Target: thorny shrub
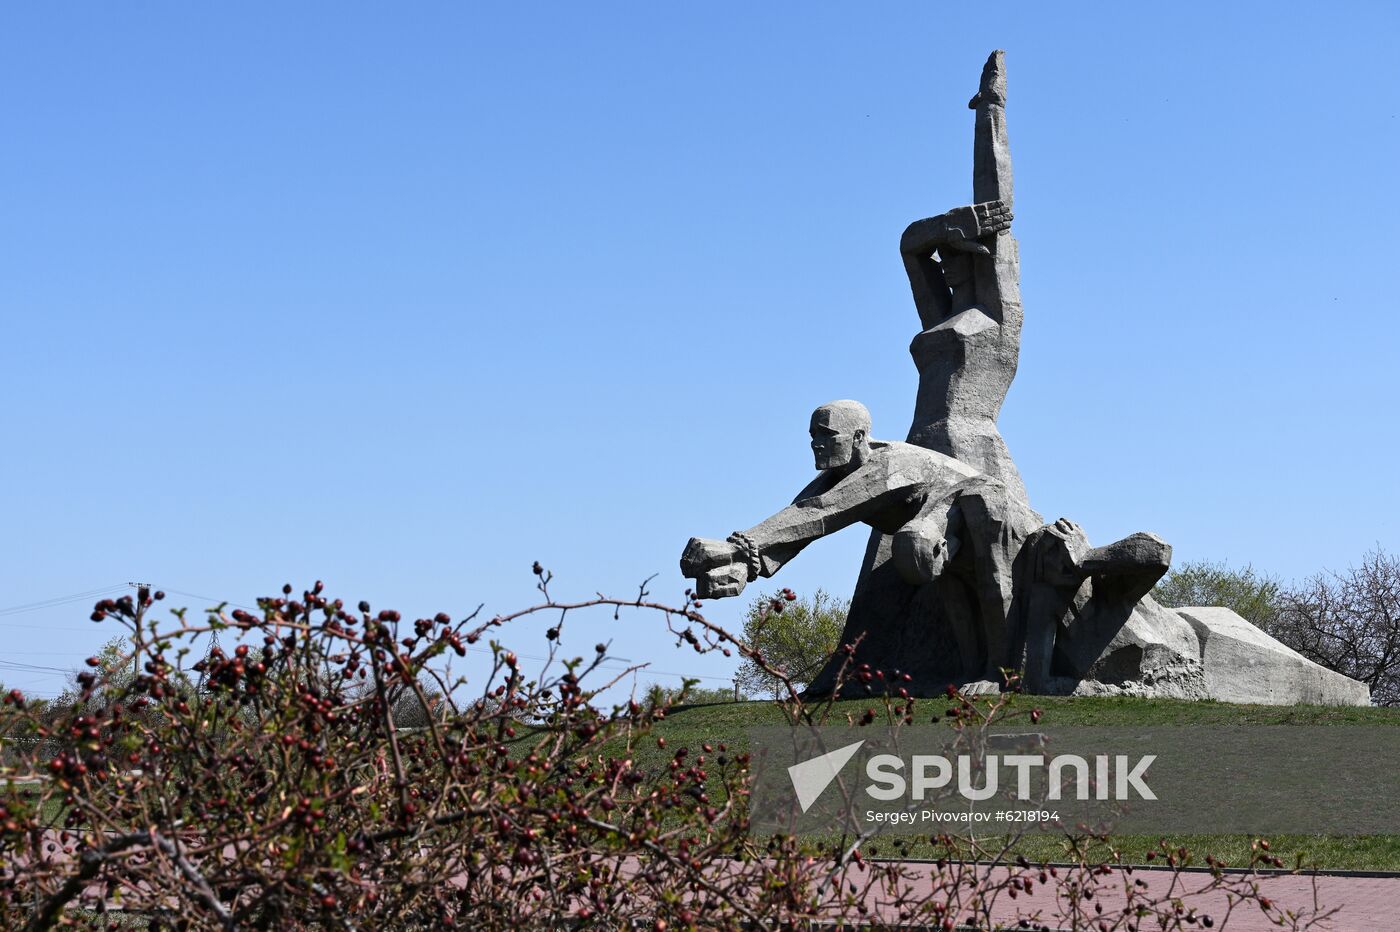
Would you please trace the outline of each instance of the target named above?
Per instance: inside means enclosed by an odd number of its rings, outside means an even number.
[[[99,667],[79,675],[79,701],[44,717],[16,690],[0,706],[0,734],[16,740],[17,759],[0,774],[0,928],[43,929],[61,925],[195,929],[591,929],[806,928],[994,926],[1009,900],[1047,886],[1059,894],[1045,915],[1031,913],[1015,928],[1162,929],[1220,927],[1234,908],[1260,909],[1283,925],[1304,928],[1320,911],[1294,915],[1258,892],[1257,876],[1212,870],[1190,886],[1229,893],[1229,909],[1210,918],[1182,899],[1182,886],[1152,892],[1127,868],[1092,862],[1075,843],[1071,866],[1034,865],[957,837],[937,836],[945,856],[932,865],[864,858],[862,836],[823,848],[798,838],[754,836],[746,817],[750,778],[747,755],[722,743],[671,749],[650,731],[667,713],[665,693],[605,707],[603,693],[625,676],[605,669],[606,644],[586,658],[567,657],[559,645],[568,615],[589,608],[654,613],[695,652],[737,652],[786,686],[778,703],[794,724],[826,722],[834,704],[805,702],[780,668],[703,616],[689,592],[682,607],[651,602],[643,585],[635,599],[554,600],[548,573],[536,563],[540,604],[488,620],[438,615],[406,622],[395,612],[329,598],[320,582],[294,597],[291,585],[252,612],[221,607],[194,621],[179,609],[166,627],[151,616],[160,591],[98,602],[92,619],[125,625],[132,645],[123,679]],[[981,729],[1010,712],[1011,695],[980,701],[949,690],[953,705],[916,709],[893,674],[858,668],[848,672],[860,681],[892,684],[878,699],[883,720],[910,723],[929,710],[960,728]],[[528,676],[516,655],[487,636],[511,621],[544,614],[549,663]],[[450,678],[447,661],[479,643],[490,648],[489,672],[477,682]],[[393,714],[409,695],[425,710],[420,728],[400,728]],[[194,663],[196,637],[213,632],[236,636],[228,651],[215,646]],[[1163,846],[1162,858],[1178,871],[1190,854]],[[1276,863],[1260,842],[1250,869]],[[778,612],[793,595],[785,589],[769,608]],[[873,710],[850,725],[873,722]]]

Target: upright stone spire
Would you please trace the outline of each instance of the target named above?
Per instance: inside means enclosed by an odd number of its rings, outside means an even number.
[[[1005,116],[1006,82],[1003,51],[994,52],[984,66],[978,92],[969,103],[976,112],[973,174],[976,203],[910,224],[901,240],[901,251],[923,328],[909,347],[921,377],[908,442],[954,457],[1005,483],[1011,494],[1026,499],[1023,482],[996,424],[999,412],[1017,370],[1022,322],[1017,244],[1011,231],[1012,174]]]
[[[1014,209],[1013,198],[1013,181],[1005,113],[1006,95],[1005,52],[997,49],[989,57],[983,69],[978,93],[969,102],[969,108],[976,111],[973,198],[976,203],[1000,200],[1010,209]]]
[[[1006,116],[1007,83],[1004,51],[998,50],[990,55],[983,69],[978,93],[970,100],[969,107],[975,111],[973,167],[973,203],[1000,202],[1009,212],[1014,209],[1014,185]],[[1009,232],[987,243],[991,255],[974,257],[974,282],[977,302],[991,318],[1004,326],[1009,325],[1014,329],[1015,352],[1010,361],[1013,377],[1019,353],[1019,337],[1022,318],[1019,285],[1019,251],[1015,238]]]

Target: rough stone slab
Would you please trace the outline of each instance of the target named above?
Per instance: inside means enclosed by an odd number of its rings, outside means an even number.
[[[1221,607],[1187,607],[1176,611],[1193,626],[1201,645],[1201,655],[1209,697],[1221,701],[1281,705],[1298,704],[1366,706],[1370,704],[1369,688],[1364,684],[1319,665],[1271,637],[1230,609]]]
[[[1098,647],[1092,634],[1066,637],[1064,648],[1069,655],[1088,647],[1089,653],[1080,660],[1092,660],[1087,676],[1070,681],[1073,695],[1118,695],[1195,700],[1213,698],[1200,658],[1199,640],[1192,626],[1174,612],[1160,606],[1147,595],[1134,607],[1128,620],[1120,626],[1112,624],[1106,629],[1114,632],[1107,647]],[[1070,629],[1082,623],[1092,627],[1094,619],[1081,616]]]

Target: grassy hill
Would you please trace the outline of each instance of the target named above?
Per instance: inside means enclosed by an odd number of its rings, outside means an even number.
[[[1400,728],[1400,709],[1308,706],[1270,706],[1116,697],[1026,697],[1016,698],[1014,710],[1041,709],[1041,725],[1085,725],[1108,726],[1141,725],[1389,725]],[[658,765],[676,748],[726,743],[733,749],[745,748],[748,727],[786,724],[782,711],[771,701],[679,706],[654,731],[666,739],[667,751],[655,751]],[[1400,871],[1400,836],[1352,836],[1285,835],[1271,837],[1272,850],[1290,864],[1298,863],[1325,870]],[[1203,864],[1207,853],[1234,866],[1248,862],[1251,837],[1236,835],[1180,835],[1166,838],[1173,847],[1185,846],[1193,852],[1193,863]],[[865,849],[869,856],[939,857],[928,837],[892,836]],[[1013,850],[1036,862],[1065,860],[1066,839],[1036,834],[1022,839]],[[874,710],[877,723],[884,720],[883,705],[873,700],[845,700],[833,704],[829,721],[834,725]],[[1127,862],[1147,864],[1144,855],[1162,840],[1157,837],[1123,835],[1111,840]],[[927,722],[943,714],[950,703],[945,700],[917,700],[915,721]],[[1108,860],[1113,852],[1104,848],[1094,854]]]

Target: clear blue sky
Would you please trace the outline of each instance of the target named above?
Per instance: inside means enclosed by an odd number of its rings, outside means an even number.
[[[1178,560],[1222,559],[1293,577],[1345,566],[1376,545],[1400,549],[1396,271],[1400,232],[1400,16],[1394,3],[1290,4],[500,4],[129,4],[9,4],[0,13],[0,427],[5,514],[0,545],[0,609],[134,580],[238,602],[322,577],[337,594],[414,614],[530,604],[536,558],[555,570],[557,595],[630,594],[650,574],[657,597],[680,599],[679,553],[689,535],[722,537],[773,512],[811,477],[806,418],[817,403],[850,396],[871,407],[877,437],[904,437],[916,376],[906,350],[917,324],[895,245],[905,224],[970,199],[971,95],[988,51],[1006,48],[1026,319],[1021,368],[1000,422],[1039,511],[1078,519],[1097,543],[1149,529],[1174,543]],[[0,615],[0,659],[67,670],[110,635],[81,603]],[[726,676],[733,664],[677,652],[656,618],[600,615],[574,620],[568,646],[587,653],[598,638],[662,670]],[[853,528],[808,550],[772,583],[849,594],[866,534]],[[9,670],[0,681],[52,694],[62,675]],[[744,600],[712,604],[711,618],[737,624]],[[543,645],[541,623],[510,638],[524,652]]]

